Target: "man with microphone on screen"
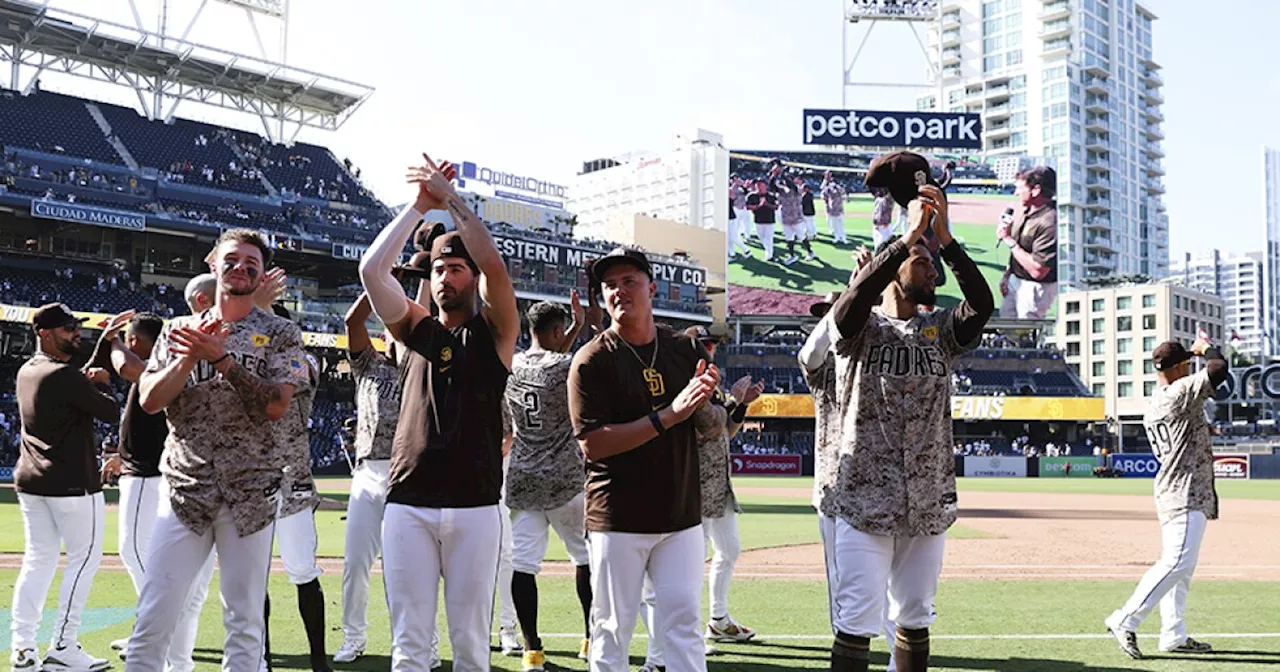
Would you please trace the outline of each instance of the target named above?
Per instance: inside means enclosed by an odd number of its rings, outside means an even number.
[[[1021,215],[1013,219],[1007,210],[997,229],[997,241],[1010,249],[1010,258],[1000,284],[1000,290],[1003,297],[1000,313],[1001,318],[1044,319],[1058,294],[1056,172],[1048,166],[1035,166],[1022,171],[1017,176],[1015,193],[1022,207]]]

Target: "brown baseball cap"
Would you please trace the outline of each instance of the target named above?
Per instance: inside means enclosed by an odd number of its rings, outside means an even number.
[[[1167,341],[1156,347],[1152,356],[1154,368],[1159,371],[1167,371],[1191,359],[1193,355],[1180,343],[1176,341]]]
[[[630,265],[644,272],[651,278],[653,277],[652,268],[646,256],[640,251],[624,247],[617,247],[604,256],[595,259],[591,269],[592,279],[596,282],[601,282],[609,269],[620,263]]]
[[[883,188],[888,190],[893,199],[900,205],[905,207],[918,196],[919,187],[927,184],[940,188],[939,183],[934,179],[929,162],[923,155],[902,151],[880,156],[873,160],[868,169],[864,181],[869,189]]]
[[[47,329],[54,329],[75,324],[82,324],[90,319],[88,317],[82,318],[76,318],[70,308],[62,303],[51,303],[42,306],[35,311],[33,317],[33,325],[36,330]]]
[[[831,291],[821,300],[812,304],[809,309],[812,316],[822,318],[829,311],[840,295],[841,292]]]

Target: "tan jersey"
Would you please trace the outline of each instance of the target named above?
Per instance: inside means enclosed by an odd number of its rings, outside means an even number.
[[[872,534],[908,537],[942,534],[956,521],[957,509],[950,406],[950,378],[953,361],[968,349],[956,341],[952,308],[922,313],[904,321],[885,316],[878,307],[872,310],[863,329],[856,336],[836,341],[837,402],[842,412],[839,449],[835,460],[826,462],[820,480],[834,483],[834,492],[820,501],[822,514],[844,518],[855,529]]]
[[[399,369],[386,357],[370,345],[351,359],[351,366],[356,385],[357,419],[355,437],[356,459],[389,460],[400,411],[401,397],[401,381]]]
[[[504,398],[504,428],[514,434],[505,482],[506,504],[514,510],[546,511],[563,506],[584,490],[585,472],[582,455],[569,417],[567,384],[572,362],[572,355],[536,349],[515,355]]]
[[[815,422],[815,474],[812,503],[815,509],[824,510],[823,501],[836,496],[835,479],[837,472],[833,465],[837,464],[840,445],[842,412],[839,406],[837,390],[836,353],[829,349],[821,366],[812,372],[801,367],[814,402]]]
[[[207,362],[200,362],[189,376],[182,391],[166,409],[169,428],[161,469],[170,487],[172,507],[177,517],[197,535],[207,531],[222,505],[229,507],[241,537],[265,528],[276,516],[280,496],[282,451],[263,408],[250,413],[240,393]],[[296,394],[310,389],[310,376],[301,343],[301,332],[295,323],[255,308],[243,319],[229,324],[223,348],[243,367],[266,382],[294,384]],[[169,347],[169,334],[179,326],[197,326],[203,317],[186,315],[167,322],[156,342],[147,369],[150,373],[161,370],[173,360]]]
[[[726,396],[718,389],[713,399],[698,408],[693,416],[699,455],[699,469],[702,500],[701,511],[704,518],[722,518],[731,505],[735,513],[742,513],[734,494],[730,478],[728,420],[728,412],[725,405]]]
[[[296,390],[288,410],[281,419],[272,423],[282,449],[283,497],[279,517],[284,518],[304,510],[315,508],[319,500],[311,471],[310,433],[307,422],[311,416],[314,399],[314,393],[319,377],[319,365],[309,353],[304,353],[304,359],[307,365],[309,386]],[[283,472],[283,468],[288,468],[288,473]]]
[[[1155,478],[1154,489],[1158,517],[1163,522],[1192,511],[1201,511],[1210,520],[1218,518],[1218,500],[1215,489],[1211,433],[1203,411],[1204,401],[1213,395],[1214,389],[1206,369],[1156,389],[1144,417],[1144,426],[1154,453],[1161,465]]]

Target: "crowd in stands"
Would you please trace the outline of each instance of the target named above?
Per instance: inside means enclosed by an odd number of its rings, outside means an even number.
[[[4,275],[0,282],[4,304],[35,307],[52,302],[63,302],[80,311],[112,314],[129,310],[150,311],[167,318],[185,313],[187,309],[180,289],[163,284],[155,285],[140,285],[129,272],[117,267],[90,273],[76,272],[71,266],[57,266],[52,273],[33,271],[6,265]]]
[[[731,445],[732,452],[750,455],[770,455],[789,454],[812,455],[814,450],[814,433],[810,431],[773,431],[745,430],[739,432],[734,438]]]
[[[1073,445],[1069,442],[1048,440],[1041,442],[1034,441],[1030,436],[1022,435],[1011,438],[994,431],[990,436],[956,436],[953,445],[953,453],[958,456],[1003,456],[1048,457],[1095,456],[1101,455],[1101,445],[1095,443],[1091,437],[1087,437]]]

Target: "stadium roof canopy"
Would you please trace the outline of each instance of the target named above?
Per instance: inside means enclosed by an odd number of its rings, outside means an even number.
[[[374,92],[372,87],[251,56],[203,45],[22,0],[0,0],[0,60],[13,64],[15,74],[10,85],[17,87],[17,69],[25,65],[39,71],[54,71],[132,87],[137,92],[144,111],[152,118],[171,116],[178,102],[188,100],[259,115],[269,135],[280,142],[285,123],[335,131]]]

